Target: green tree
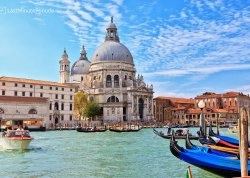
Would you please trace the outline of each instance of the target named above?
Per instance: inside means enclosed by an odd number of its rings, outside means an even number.
[[[97,103],[93,102],[89,102],[86,106],[86,107],[84,111],[84,115],[92,120],[94,118],[97,116],[101,115],[101,109],[99,105]]]
[[[76,93],[74,97],[74,113],[73,111],[74,118],[78,118],[78,120],[81,120],[82,117],[83,119],[84,115],[84,111],[88,103],[88,95],[85,93],[81,91],[80,91]]]

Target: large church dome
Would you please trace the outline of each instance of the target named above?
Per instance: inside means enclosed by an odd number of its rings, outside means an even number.
[[[84,45],[80,54],[81,54],[81,55],[79,59],[79,60],[76,61],[72,66],[71,71],[71,75],[83,74],[87,74],[89,72],[90,64],[90,60],[89,62],[86,56],[86,52],[84,47]]]
[[[103,61],[117,61],[129,63],[133,64],[133,58],[128,48],[119,42],[115,41],[106,41],[98,47],[94,53],[93,57],[92,58],[92,63]]]
[[[113,18],[111,18],[111,22],[106,29],[107,31],[105,39],[105,42],[100,45],[96,50],[93,55],[91,62],[91,64],[105,61],[110,62],[114,61],[115,62],[122,62],[129,63],[134,65],[133,58],[130,52],[126,46],[121,43],[120,44],[119,37],[117,31],[116,25],[113,22]]]

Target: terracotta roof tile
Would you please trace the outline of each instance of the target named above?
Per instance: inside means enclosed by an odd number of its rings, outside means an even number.
[[[9,77],[1,76],[0,79],[0,81],[13,82],[24,83],[33,84],[44,85],[53,86],[64,87],[68,87],[73,86],[68,84],[64,84],[57,82],[45,81],[39,80],[29,79],[21,78]]]
[[[182,98],[168,97],[161,96],[154,98],[155,100],[160,99],[173,101],[171,102],[175,103],[187,103],[194,104],[195,100],[191,98],[190,99]]]

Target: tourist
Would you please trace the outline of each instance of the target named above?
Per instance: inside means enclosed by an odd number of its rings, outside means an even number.
[[[21,131],[19,130],[24,130],[22,125],[19,125],[17,129],[17,130]]]

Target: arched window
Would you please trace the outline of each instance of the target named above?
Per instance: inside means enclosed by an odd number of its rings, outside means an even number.
[[[4,111],[1,107],[0,110],[0,114],[4,114]]]
[[[37,114],[37,110],[35,109],[30,109],[28,113],[29,114]]]
[[[64,103],[61,103],[61,110],[64,110]]]
[[[106,87],[112,87],[112,80],[111,75],[107,75],[106,80]]]
[[[54,104],[54,110],[59,110],[59,106],[57,102]]]
[[[114,77],[114,87],[119,87],[119,77],[120,76],[116,75]]]
[[[112,96],[108,98],[107,102],[119,102],[119,99],[116,97],[114,96]]]

